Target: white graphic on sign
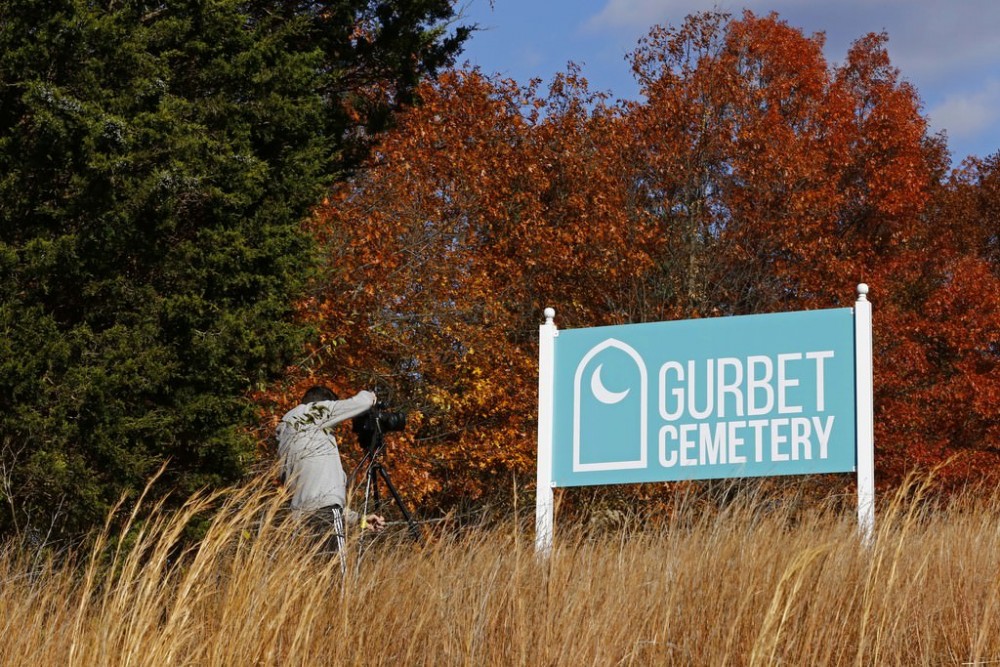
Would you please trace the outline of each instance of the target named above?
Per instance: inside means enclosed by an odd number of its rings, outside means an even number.
[[[608,339],[594,347],[582,358],[576,369],[574,383],[573,450],[573,472],[639,469],[647,467],[648,397],[648,375],[645,362],[636,350],[627,344],[615,339]],[[626,353],[635,365],[638,376],[639,402],[638,422],[615,424],[619,431],[614,443],[600,443],[603,451],[612,450],[623,455],[622,459],[608,461],[581,462],[581,443],[584,438],[594,437],[592,433],[584,433],[582,427],[582,391],[587,367],[597,355],[608,349],[616,349]],[[604,405],[615,405],[620,403],[631,393],[632,387],[617,391],[606,388],[601,376],[604,363],[597,365],[590,376],[590,390],[595,399]]]
[[[620,392],[612,392],[606,388],[601,378],[601,372],[603,364],[598,365],[591,378],[591,389],[595,397],[601,402],[609,405],[618,403],[626,397],[630,392],[630,388]]]

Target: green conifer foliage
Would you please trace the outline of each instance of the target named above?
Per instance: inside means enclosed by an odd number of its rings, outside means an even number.
[[[301,348],[304,332],[292,320],[292,306],[314,266],[314,253],[300,225],[332,181],[348,174],[397,106],[410,100],[415,83],[453,60],[469,30],[450,28],[453,0],[337,0],[322,2],[207,0],[122,1],[64,0],[0,0],[0,532],[76,533],[98,522],[123,491],[140,488],[163,461],[170,460],[164,486],[180,497],[197,488],[238,479],[253,452],[244,428],[253,418],[246,392],[275,376]]]

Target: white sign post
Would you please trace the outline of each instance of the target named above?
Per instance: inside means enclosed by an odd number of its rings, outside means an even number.
[[[859,534],[868,545],[874,533],[872,318],[867,285],[860,284],[855,308],[795,312],[566,330],[561,337],[554,321],[555,310],[547,307],[539,333],[539,394],[536,521],[536,552],[548,554],[553,540],[553,487],[704,479],[848,472],[857,472]]]
[[[873,538],[875,522],[874,503],[874,446],[872,320],[871,304],[867,299],[868,285],[862,283],[857,287],[858,295],[854,310],[855,334],[856,430],[858,513],[859,532],[865,545],[870,545]]]
[[[552,469],[554,398],[555,342],[558,332],[554,322],[555,310],[547,307],[544,312],[546,320],[539,328],[539,370],[538,393],[539,399],[536,510],[536,552],[547,555],[551,548],[553,532],[553,502]]]

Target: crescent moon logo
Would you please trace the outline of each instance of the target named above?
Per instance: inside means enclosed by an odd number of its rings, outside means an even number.
[[[630,388],[620,392],[612,392],[605,387],[601,378],[601,374],[603,363],[596,367],[591,379],[591,389],[595,397],[601,402],[609,405],[618,403],[630,393]]]

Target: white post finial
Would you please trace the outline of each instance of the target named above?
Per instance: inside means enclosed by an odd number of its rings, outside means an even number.
[[[867,295],[869,292],[869,286],[865,283],[861,283],[857,285],[858,301],[867,301]]]
[[[546,320],[544,324],[550,325],[554,324],[555,309],[551,307],[544,308],[544,315]]]

